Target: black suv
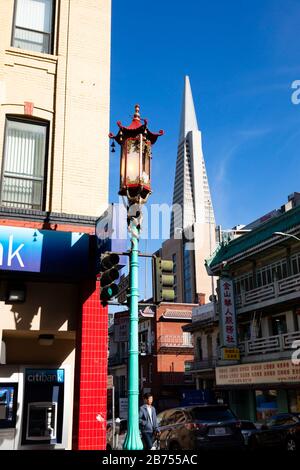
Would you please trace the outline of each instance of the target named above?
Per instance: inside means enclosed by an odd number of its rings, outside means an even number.
[[[227,405],[194,405],[169,409],[162,412],[158,415],[159,428],[161,432],[160,439],[160,449],[176,450],[183,449],[187,450],[198,449],[212,449],[243,448],[244,442],[240,427],[241,423]]]

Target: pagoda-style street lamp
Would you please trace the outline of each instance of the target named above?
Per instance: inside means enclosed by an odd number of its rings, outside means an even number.
[[[128,365],[129,369],[128,390],[128,428],[123,447],[128,450],[143,450],[139,429],[139,383],[138,342],[138,301],[139,297],[138,286],[138,250],[142,216],[142,206],[147,200],[151,192],[151,148],[159,136],[163,135],[163,131],[156,133],[149,132],[146,119],[141,120],[139,112],[139,105],[136,105],[132,123],[126,128],[118,121],[119,131],[117,135],[110,133],[109,137],[113,140],[112,147],[114,152],[114,140],[121,146],[120,171],[120,187],[119,194],[127,198],[128,203],[127,208],[128,212],[127,219],[128,229],[131,235],[130,265],[129,307],[129,354]]]

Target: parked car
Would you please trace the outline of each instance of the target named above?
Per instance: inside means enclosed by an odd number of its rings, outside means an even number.
[[[275,415],[260,427],[249,439],[249,447],[252,449],[271,447],[281,448],[290,451],[295,451],[300,449],[300,420],[297,414],[287,413],[282,413]]]
[[[244,441],[240,427],[241,423],[227,405],[197,405],[193,406],[178,407],[166,410],[158,414],[158,420],[160,432],[160,449],[176,450],[185,449],[183,450],[221,448],[244,448]]]
[[[245,446],[248,447],[251,436],[257,431],[257,427],[256,426],[252,421],[246,420],[242,420],[240,421],[241,425],[240,427],[244,440]]]
[[[123,419],[117,418],[115,421],[115,437],[113,441],[113,424],[111,419],[107,423],[107,441],[106,450],[110,451],[111,450],[115,449],[122,450],[127,431],[127,419]]]

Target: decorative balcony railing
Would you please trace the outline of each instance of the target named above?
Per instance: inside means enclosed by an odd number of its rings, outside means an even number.
[[[236,296],[236,306],[238,310],[245,310],[248,306],[250,310],[255,304],[261,304],[267,301],[271,300],[275,303],[280,302],[283,296],[290,294],[292,298],[299,296],[300,298],[300,273],[280,280],[275,280],[274,282],[264,286],[247,291],[243,291],[241,294]]]
[[[193,340],[192,336],[176,335],[162,335],[158,338],[157,343],[158,349],[165,348],[179,348],[186,349],[184,348],[193,349]]]
[[[252,355],[273,353],[286,351],[293,350],[292,346],[294,341],[300,341],[300,331],[296,331],[296,332],[273,336],[268,337],[260,338],[254,340],[242,342],[239,345],[241,356],[248,356]]]

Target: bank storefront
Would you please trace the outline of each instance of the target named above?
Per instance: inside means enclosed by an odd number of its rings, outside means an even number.
[[[86,233],[57,231],[18,227],[0,226],[0,342],[1,348],[0,371],[0,449],[73,449],[74,432],[77,442],[90,434],[87,425],[83,434],[75,414],[79,415],[82,408],[89,399],[88,394],[81,393],[84,387],[92,389],[94,384],[101,390],[100,385],[95,378],[89,384],[89,375],[83,364],[82,355],[89,346],[89,340],[85,335],[84,315],[90,315],[92,319],[100,317],[98,295],[96,288],[94,237]],[[97,414],[105,419],[106,402],[103,390],[103,406],[99,404]],[[102,421],[94,426],[95,412],[93,418],[94,433],[98,432],[97,425],[102,428]],[[96,365],[93,371],[97,378],[99,372]],[[100,335],[93,343],[104,341]],[[86,408],[87,423],[90,409]],[[95,392],[95,402],[99,397],[99,393]],[[85,373],[85,381],[81,379]]]
[[[283,360],[268,362],[243,364],[216,368],[216,382],[217,388],[229,391],[229,401],[232,408],[241,419],[249,419],[256,422],[261,422],[266,420],[273,415],[282,412],[296,412],[300,413],[300,364],[293,364],[292,360]]]

